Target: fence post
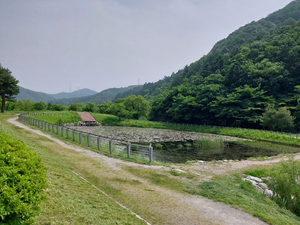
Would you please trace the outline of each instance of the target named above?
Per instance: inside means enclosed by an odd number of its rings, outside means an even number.
[[[82,143],[82,131],[80,131],[79,135],[79,139],[81,145]]]
[[[56,126],[57,130],[57,136],[59,133],[59,126],[58,125]]]
[[[50,128],[51,124],[49,122],[48,124],[48,131],[50,131]]]
[[[64,127],[62,125],[61,130],[62,136],[64,136]]]
[[[149,162],[152,163],[153,159],[153,147],[152,147],[150,142],[149,149]]]
[[[75,130],[73,128],[73,141],[75,141]]]
[[[67,131],[66,129],[67,134],[67,138],[69,138],[69,128],[67,126]]]
[[[90,133],[88,133],[87,137],[88,147],[90,147]]]
[[[101,141],[100,136],[97,136],[97,145],[99,151],[100,149],[100,145]]]
[[[127,158],[130,158],[130,156],[131,144],[128,140],[127,147]]]
[[[110,154],[112,154],[112,138],[110,138],[109,142],[109,146]]]
[[[52,133],[54,133],[54,130],[55,128],[54,124],[52,124]]]

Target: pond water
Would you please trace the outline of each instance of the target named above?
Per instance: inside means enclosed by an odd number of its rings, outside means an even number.
[[[196,142],[191,141],[189,142],[169,142],[154,144],[154,160],[167,163],[184,163],[190,160],[201,160],[205,161],[218,160],[245,160],[250,157],[270,156],[279,155],[278,151],[276,151],[269,149],[263,149],[258,147],[254,147],[242,144],[235,142],[224,142],[223,147],[213,148],[202,148],[197,145]]]

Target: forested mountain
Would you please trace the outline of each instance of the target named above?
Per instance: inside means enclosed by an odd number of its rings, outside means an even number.
[[[81,97],[97,94],[98,92],[92,90],[87,88],[83,88],[85,89],[81,89],[71,92],[62,92],[55,94],[48,94],[54,97],[56,99],[68,98]]]
[[[92,102],[97,105],[102,103],[105,101],[112,101],[114,100],[116,95],[123,92],[130,90],[135,87],[137,86],[135,85],[132,86],[120,88],[110,88],[102,91],[96,94],[88,96],[75,98],[66,98],[54,100],[52,100],[49,102],[56,104],[60,104],[68,106],[72,104],[73,103],[83,103]]]
[[[41,101],[46,102],[56,99],[54,97],[48,94],[40,92],[36,92],[19,86],[19,94],[15,96],[18,101],[21,100],[29,100],[33,102],[37,102]]]
[[[37,102],[42,101],[46,103],[53,100],[63,98],[82,97],[84,96],[93,95],[97,93],[98,92],[85,88],[86,89],[82,89],[69,93],[63,92],[55,94],[45,94],[47,93],[33,91],[29,89],[24,88],[19,86],[19,93],[16,97],[17,100],[29,100],[33,102]]]
[[[268,104],[273,104],[277,107],[285,106],[293,112],[297,124],[300,106],[297,101],[300,97],[300,87],[294,87],[300,84],[300,0],[295,0],[283,8],[256,22],[252,22],[231,33],[227,38],[218,42],[207,55],[179,71],[155,83],[149,83],[118,95],[116,97],[125,97],[130,94],[141,95],[152,102],[152,108],[150,116],[152,120],[232,126],[253,127],[260,127],[261,116]]]

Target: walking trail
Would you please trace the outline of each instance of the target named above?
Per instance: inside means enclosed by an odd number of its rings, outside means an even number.
[[[137,206],[140,210],[151,211],[157,217],[158,217],[167,224],[183,224],[187,225],[192,224],[228,224],[251,225],[262,225],[266,223],[251,215],[223,203],[213,201],[204,197],[186,194],[181,194],[177,192],[165,189],[149,183],[145,180],[136,177],[128,171],[122,168],[129,166],[138,169],[148,169],[160,171],[170,170],[170,168],[162,166],[153,166],[141,165],[112,158],[78,147],[67,144],[39,130],[32,129],[17,121],[17,118],[12,118],[7,121],[17,126],[45,137],[67,149],[74,150],[83,157],[87,157],[94,161],[96,165],[87,165],[83,162],[79,166],[83,168],[87,168],[91,175],[109,179],[112,187],[119,189],[129,198],[138,198],[140,204]],[[251,165],[273,163],[281,160],[279,159],[264,161],[248,161],[216,163],[196,163],[189,165],[174,165],[174,167],[184,171],[192,172],[203,179],[208,179],[211,177],[203,174],[225,174],[229,171],[245,168]],[[130,181],[137,180],[142,184],[138,185],[133,185],[128,182],[121,186],[120,183],[112,182],[112,177],[116,179],[124,179]],[[156,218],[147,218],[146,220],[151,224],[155,224]],[[96,164],[101,164],[101,168],[105,168],[104,171],[99,171]],[[126,207],[134,211],[134,207],[126,205]],[[295,158],[300,158],[298,154]]]

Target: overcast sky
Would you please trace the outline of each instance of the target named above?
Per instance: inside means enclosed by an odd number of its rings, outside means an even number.
[[[292,0],[84,0],[0,0],[0,62],[2,66],[11,70],[13,76],[17,78],[20,86],[36,91],[48,93],[68,92],[83,88],[88,88],[99,92],[105,89],[115,87],[122,87],[156,81],[177,71],[208,53],[216,42],[228,36],[231,32],[252,21],[256,21],[281,8],[288,4]]]

